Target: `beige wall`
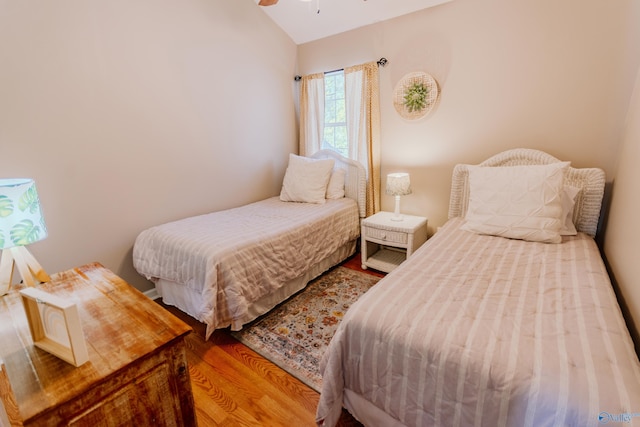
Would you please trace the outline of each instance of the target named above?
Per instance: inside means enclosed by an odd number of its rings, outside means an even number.
[[[111,1],[62,0],[58,1],[2,2],[0,21],[0,177],[32,177],[36,180],[50,236],[30,248],[50,274],[97,260],[143,290],[151,286],[132,269],[131,250],[136,235],[146,227],[190,215],[235,206],[279,193],[288,153],[297,150],[292,77],[295,73],[296,46],[251,0]]]
[[[387,57],[389,64],[380,70],[382,134],[382,175],[397,171],[410,171],[414,193],[401,200],[403,212],[428,216],[430,233],[446,220],[452,167],[457,163],[477,163],[502,150],[519,147],[542,149],[579,167],[602,167],[611,178],[616,161],[622,127],[640,57],[637,47],[640,39],[638,1],[626,0],[611,2],[572,0],[565,1],[455,0],[443,5],[300,46],[298,65],[300,74],[324,71]],[[406,73],[417,70],[426,71],[434,76],[441,87],[440,103],[427,118],[412,122],[402,119],[393,109],[392,96],[395,85]],[[382,209],[393,210],[393,197],[382,195]]]
[[[632,319],[634,326],[632,332],[636,341],[636,346],[640,350],[640,265],[639,261],[640,249],[640,222],[638,218],[640,211],[640,103],[640,69],[637,75],[634,93],[627,117],[622,147],[620,151],[619,162],[612,187],[612,199],[607,223],[604,246],[605,255],[622,298],[622,305],[627,316]]]

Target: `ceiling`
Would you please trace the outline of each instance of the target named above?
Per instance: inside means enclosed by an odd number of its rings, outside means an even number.
[[[301,44],[399,16],[447,2],[452,0],[313,0],[309,1],[293,0],[280,0],[276,5],[260,7],[266,14],[291,37],[296,44]]]

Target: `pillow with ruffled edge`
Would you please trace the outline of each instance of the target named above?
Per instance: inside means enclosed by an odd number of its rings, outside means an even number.
[[[300,202],[321,204],[325,203],[326,190],[335,163],[333,159],[313,159],[296,155],[291,153],[289,157],[289,163],[286,170],[280,195],[280,200],[288,202]]]
[[[559,162],[547,165],[531,165],[496,167],[469,166],[469,204],[462,229],[478,233],[536,242],[553,243],[560,243],[562,239],[560,233],[563,223],[562,194],[564,186],[564,173],[570,162]]]
[[[326,199],[339,199],[345,197],[345,179],[346,173],[344,169],[336,168],[332,172],[327,188]]]

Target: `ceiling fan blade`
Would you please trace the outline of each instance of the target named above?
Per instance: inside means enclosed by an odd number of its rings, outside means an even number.
[[[258,4],[261,6],[267,6],[274,5],[278,3],[278,0],[260,0]]]

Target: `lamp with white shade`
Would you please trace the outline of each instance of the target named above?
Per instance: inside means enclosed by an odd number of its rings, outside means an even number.
[[[34,181],[30,179],[0,179],[0,249],[2,249],[2,257],[0,261],[0,296],[4,295],[11,289],[14,265],[18,270],[24,283],[28,286],[34,286],[38,283],[47,282],[50,278],[32,254],[27,250],[25,246],[47,238],[47,231]]]
[[[412,193],[410,182],[410,177],[408,173],[393,173],[387,175],[386,194],[395,196],[395,207],[394,216],[390,218],[395,221],[401,221],[404,219],[400,214],[400,197],[404,195],[408,195]]]

